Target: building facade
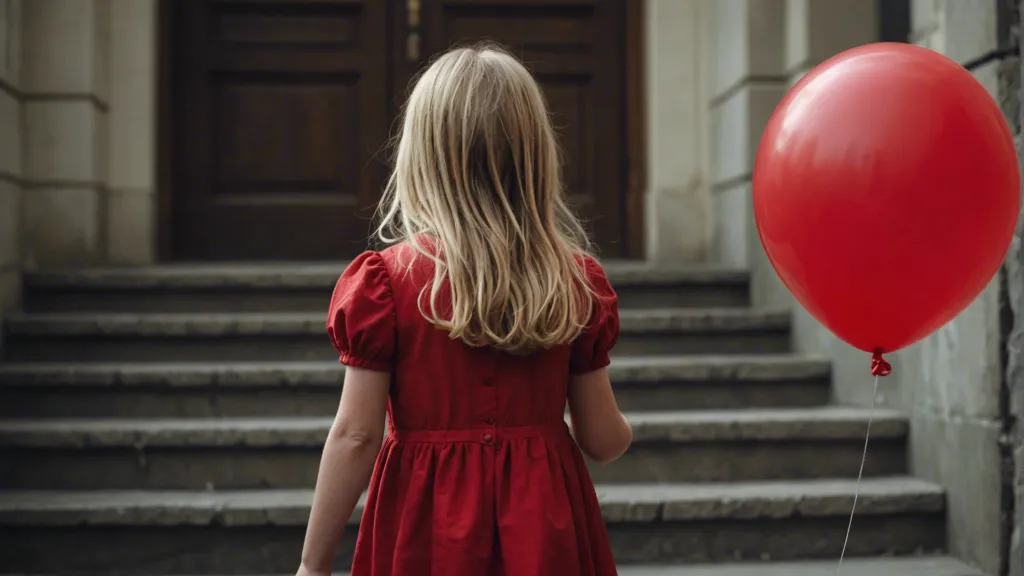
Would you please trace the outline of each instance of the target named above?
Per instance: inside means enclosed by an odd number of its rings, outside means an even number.
[[[487,3],[408,0],[320,3],[310,8],[245,8],[215,0],[0,0],[0,299],[5,309],[17,309],[23,271],[100,265],[133,266],[182,260],[304,260],[345,258],[362,249],[375,200],[386,173],[386,144],[410,78],[432,53],[482,35],[523,47],[545,89],[562,134],[568,184],[605,257],[718,265],[751,273],[755,306],[794,311],[796,351],[830,358],[834,367],[833,398],[840,404],[864,406],[871,402],[866,358],[837,341],[793,302],[765,260],[756,236],[751,209],[751,167],[761,131],[778,101],[800,76],[836,52],[871,41],[905,39],[942,52],[969,68],[1001,104],[1016,134],[1020,127],[1019,11],[1015,2],[1000,0],[576,0],[523,2],[506,9]],[[878,402],[911,415],[911,472],[947,490],[948,545],[952,554],[990,574],[1024,574],[1020,528],[1024,502],[1024,459],[1015,416],[1024,410],[1015,342],[1021,337],[1016,315],[1024,298],[1020,250],[1015,246],[1004,271],[964,314],[932,337],[895,357],[895,374],[884,381]]]

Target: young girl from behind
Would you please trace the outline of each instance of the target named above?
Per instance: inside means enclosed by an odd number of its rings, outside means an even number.
[[[351,576],[603,576],[617,574],[598,500],[582,455],[603,464],[621,456],[631,441],[631,429],[617,407],[606,370],[619,330],[617,299],[600,265],[589,254],[586,236],[563,198],[555,136],[540,88],[519,60],[494,47],[458,48],[439,57],[419,78],[406,105],[394,169],[381,203],[382,223],[379,234],[391,247],[358,256],[339,278],[330,305],[326,329],[347,368],[339,408],[324,449],[299,575],[329,575],[338,542],[363,490],[369,485],[352,562]],[[568,401],[571,426],[563,418]]]

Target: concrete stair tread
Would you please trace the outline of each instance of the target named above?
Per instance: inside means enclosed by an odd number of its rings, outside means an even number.
[[[342,261],[323,263],[257,263],[168,264],[149,266],[87,268],[29,273],[26,277],[26,285],[30,288],[73,288],[146,289],[258,287],[273,288],[308,287],[332,287],[348,263]],[[644,262],[606,261],[603,265],[611,281],[620,285],[646,283],[690,283],[713,284],[717,283],[746,284],[750,275],[744,270],[702,265],[666,266]]]
[[[278,525],[301,525],[305,523],[312,496],[311,489],[215,491],[0,491],[0,524],[13,525],[204,525],[217,524],[229,526]],[[765,482],[730,484],[646,484],[598,486],[597,491],[605,521],[638,523],[695,521],[724,519],[743,520],[842,516],[849,514],[855,491],[854,480],[816,480],[809,481]],[[857,511],[861,516],[912,513],[938,513],[944,509],[944,493],[939,486],[908,477],[865,479],[861,487]],[[361,501],[350,521],[356,522],[361,512]]]
[[[619,576],[827,576],[835,573],[837,561],[768,562],[741,564],[676,566],[632,566],[618,568]],[[843,562],[842,575],[850,576],[983,576],[982,572],[951,557],[934,557],[884,558],[872,559],[847,559]]]
[[[257,362],[179,362],[119,363],[27,362],[0,364],[0,385],[75,385],[96,386],[100,385],[182,387],[215,385],[220,386],[273,386],[320,385],[337,386],[345,367],[334,361],[289,361]],[[793,379],[827,378],[831,371],[831,363],[822,357],[794,354],[773,355],[616,357],[612,361],[609,372],[614,383],[663,381],[756,380],[767,384]]]
[[[123,446],[139,448],[150,446],[319,446],[333,422],[331,417],[274,417],[133,419],[129,418],[91,418],[24,420],[0,420],[0,446],[64,447],[101,447]],[[858,439],[864,436],[869,413],[866,409],[837,407],[814,408],[724,410],[683,412],[639,412],[626,415],[634,427],[634,442],[706,442],[776,440],[821,440]],[[882,409],[875,412],[871,436],[877,438],[902,438],[908,433],[908,420],[900,412]]]
[[[674,566],[621,566],[617,569],[619,576],[825,576],[834,573],[837,561],[804,561],[800,562],[764,562],[740,564],[721,564]],[[953,558],[940,556],[924,556],[920,557],[864,559],[846,559],[843,564],[843,575],[850,576],[983,576],[983,573]],[[340,576],[348,576],[348,572],[334,572]]]
[[[75,313],[14,313],[5,318],[8,333],[15,337],[24,335],[45,336],[225,336],[304,335],[324,333],[325,313],[288,312],[234,313]],[[780,330],[789,328],[790,315],[786,311],[718,308],[698,309],[677,308],[620,310],[620,325],[623,332],[653,333],[687,331]]]

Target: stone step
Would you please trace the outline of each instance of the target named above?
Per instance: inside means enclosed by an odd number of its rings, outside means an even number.
[[[738,564],[700,564],[689,566],[674,566],[628,565],[620,566],[617,571],[619,576],[823,576],[834,573],[838,561],[804,561],[800,562],[754,562]],[[842,573],[846,576],[985,576],[982,572],[952,558],[944,556],[920,556],[916,557],[865,559],[849,559],[843,562]],[[340,572],[338,576],[349,576],[349,572]]]
[[[619,576],[828,576],[836,571],[838,560],[826,561],[778,562],[754,562],[738,564],[700,564],[689,566],[620,566],[617,571]],[[915,557],[854,559],[845,560],[842,565],[842,575],[849,576],[985,576],[982,572],[953,558],[942,556],[919,556]],[[340,576],[349,576],[347,572]]]
[[[0,420],[0,488],[37,489],[238,489],[312,487],[316,479],[322,445],[333,420],[329,417],[293,417],[289,418],[20,420]],[[830,407],[807,409],[629,413],[634,433],[633,447],[619,460],[607,466],[593,466],[591,472],[596,482],[614,483],[687,482],[729,482],[755,480],[844,477],[856,476],[861,459],[868,414],[863,409]],[[865,475],[888,476],[905,473],[907,421],[900,413],[882,410],[876,413]]]
[[[142,314],[30,313],[10,315],[6,320],[5,356],[8,361],[157,361],[180,360],[211,361],[285,360],[330,360],[337,356],[326,337],[324,313]],[[620,317],[621,337],[615,353],[620,356],[696,354],[781,353],[789,350],[789,313],[779,311],[742,309],[677,309],[623,310]]]
[[[25,363],[0,365],[0,418],[73,417],[170,417],[334,415],[345,368],[334,361],[319,362],[171,363],[112,364],[90,363]],[[734,356],[618,357],[609,368],[620,408],[629,411],[818,406],[829,401],[831,367],[826,359],[791,355]]]
[[[201,312],[324,311],[334,285],[347,263],[340,262],[308,264],[255,264],[162,265],[149,267],[103,268],[31,273],[26,276],[24,304],[27,310],[36,312],[101,311],[144,312]],[[619,296],[622,308],[679,307],[741,307],[749,304],[748,273],[741,271],[709,267],[663,268],[649,263],[607,262],[606,271]]]
[[[226,574],[291,573],[297,565],[312,491],[299,489],[231,492],[201,492],[91,491],[83,492],[0,491],[0,565],[12,573],[109,572],[120,574]],[[741,484],[614,486],[598,486],[598,494],[617,560],[624,565],[757,560],[830,559],[839,556],[855,491],[853,481],[806,481]],[[857,557],[942,551],[945,546],[944,495],[940,487],[909,478],[867,479],[862,486],[848,556]],[[343,537],[337,564],[340,569],[348,564],[356,532],[353,525]]]
[[[680,566],[645,566],[625,567],[618,571],[619,576],[827,576],[836,572],[838,560],[826,561],[780,562],[763,562],[739,564]],[[923,556],[904,558],[853,559],[844,561],[842,565],[842,575],[849,576],[983,576],[982,572],[955,559],[941,556]]]

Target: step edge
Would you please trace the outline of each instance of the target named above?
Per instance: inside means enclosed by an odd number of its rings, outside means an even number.
[[[63,418],[47,420],[0,419],[0,448],[78,449],[129,448],[136,450],[179,447],[232,448],[296,448],[321,447],[333,420],[329,417],[252,417],[159,419],[125,418]],[[625,414],[633,426],[634,445],[655,443],[688,444],[724,442],[736,443],[783,441],[831,442],[862,439],[865,435],[868,413],[849,411],[845,417],[812,408],[805,410],[752,410],[712,411],[712,416],[684,411],[661,413],[653,417],[650,413],[634,412]],[[909,418],[896,411],[883,410],[875,412],[871,437],[880,440],[905,439],[909,433]],[[779,418],[804,414],[804,418]],[[491,428],[479,428],[483,432]]]
[[[0,491],[0,525],[207,525],[220,523],[226,526],[267,525],[305,525],[313,490],[253,490],[246,494],[251,500],[254,495],[263,498],[248,502],[236,498],[240,493],[145,491],[78,492],[66,491],[41,492],[19,491]],[[718,520],[767,520],[797,517],[846,517],[854,497],[852,482],[843,491],[832,494],[802,494],[798,491],[778,497],[743,497],[735,487],[719,491],[717,496],[705,487],[703,496],[633,499],[608,497],[606,486],[597,486],[597,493],[605,521],[612,523],[686,522]],[[905,488],[893,491],[891,479],[865,479],[858,502],[858,514],[872,516],[915,513],[941,514],[945,508],[945,493],[939,487],[911,479],[897,485]],[[93,504],[86,506],[45,502],[46,497],[86,494]],[[118,504],[117,497],[158,496],[157,502]],[[12,504],[8,498],[18,497],[44,500],[29,507]],[[748,491],[773,483],[747,483],[740,487]],[[349,523],[357,523],[362,511],[362,498]],[[198,495],[205,497],[205,504],[187,500]],[[95,502],[96,495],[108,496],[108,503]],[[645,485],[631,485],[632,492],[641,492]],[[272,500],[276,497],[288,500],[278,505]],[[674,485],[677,490],[694,485]],[[789,482],[798,487],[808,482]]]

